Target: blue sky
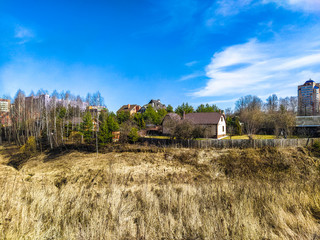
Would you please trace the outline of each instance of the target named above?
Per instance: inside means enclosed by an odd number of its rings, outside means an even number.
[[[320,0],[219,0],[215,1],[197,0],[170,0],[154,1],[150,0],[62,1],[14,1],[0,0],[0,95],[5,94],[15,95],[16,91],[20,88],[28,94],[39,89],[64,91],[69,90],[84,97],[88,92],[101,92],[109,109],[115,111],[122,105],[127,103],[144,105],[151,99],[160,99],[164,103],[175,107],[184,101],[196,106],[203,103],[215,103],[221,108],[234,107],[234,103],[239,97],[249,94],[257,95],[264,100],[271,94],[275,93],[281,97],[296,95],[298,85],[311,78],[320,83]]]

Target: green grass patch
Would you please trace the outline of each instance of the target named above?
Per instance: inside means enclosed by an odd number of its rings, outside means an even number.
[[[149,138],[162,139],[170,139],[170,137],[166,136],[145,136],[145,138]]]
[[[274,135],[252,135],[253,139],[274,139],[277,137]],[[248,135],[238,135],[236,136],[232,136],[231,139],[249,139]],[[225,138],[223,138],[223,140],[227,140],[230,139],[230,136],[229,136]]]

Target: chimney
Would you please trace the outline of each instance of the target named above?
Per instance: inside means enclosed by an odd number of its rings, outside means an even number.
[[[221,110],[219,110],[220,115],[221,114]]]
[[[130,104],[128,104],[128,109],[130,109]]]
[[[185,118],[185,111],[183,111],[183,115],[182,120],[186,119]]]

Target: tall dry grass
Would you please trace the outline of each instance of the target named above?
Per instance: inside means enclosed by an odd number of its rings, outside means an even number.
[[[41,155],[25,161],[16,169],[6,164],[11,160],[3,156],[0,168],[0,239],[160,239],[298,239],[320,239],[320,205],[319,168],[318,159],[309,155],[305,149],[290,149],[234,150],[230,151],[170,149],[154,151],[144,149],[116,151],[98,155],[75,152],[55,156]]]

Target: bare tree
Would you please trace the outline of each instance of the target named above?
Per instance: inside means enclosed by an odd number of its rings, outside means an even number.
[[[294,112],[292,113],[297,113],[298,109],[298,98],[294,96],[291,96],[289,99],[289,107],[290,111]]]
[[[279,101],[279,107],[280,109],[283,108],[287,111],[289,110],[290,106],[290,98],[288,97],[284,97],[286,98],[280,98]]]
[[[269,112],[273,112],[277,111],[278,107],[278,98],[276,94],[273,94],[267,98],[266,101],[267,101],[266,105],[267,109]]]
[[[243,110],[240,116],[241,121],[243,121],[244,125],[245,132],[249,135],[256,134],[260,127],[262,126],[263,116],[264,115],[260,109],[254,109],[252,110],[248,109],[244,109],[246,110]]]

